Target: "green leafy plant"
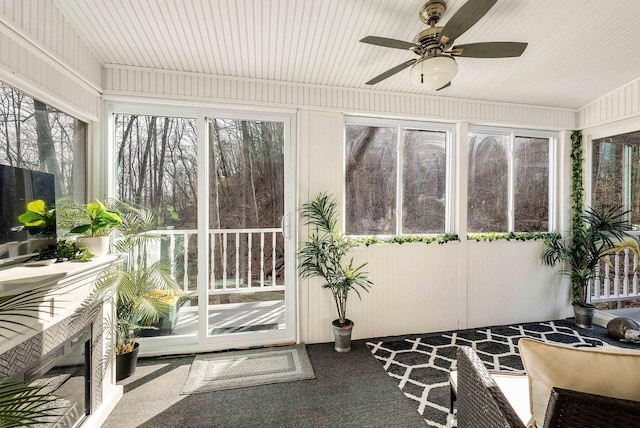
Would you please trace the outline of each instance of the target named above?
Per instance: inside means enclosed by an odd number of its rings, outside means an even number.
[[[37,425],[41,424],[46,425],[61,407],[56,405],[57,397],[49,393],[45,385],[32,385],[26,382],[4,382],[0,381],[0,427],[17,427]],[[32,323],[27,323],[29,319],[37,319],[39,312],[49,312],[40,306],[46,294],[50,296],[53,290],[49,287],[36,287],[18,295],[0,296],[0,339],[7,340],[29,328],[34,328]]]
[[[161,238],[149,232],[157,227],[156,217],[151,210],[133,207],[120,201],[114,202],[122,212],[122,224],[118,229],[120,235],[115,241],[114,245],[116,252],[128,255],[122,264],[106,272],[96,288],[96,294],[114,302],[116,307],[115,334],[115,351],[117,355],[133,350],[140,330],[156,328],[151,326],[158,321],[160,316],[168,313],[170,308],[164,297],[168,295],[181,295],[182,293],[172,274],[167,260],[161,259],[153,263],[147,263],[148,246]]]
[[[357,243],[367,246],[382,243],[402,244],[407,243],[420,243],[427,244],[434,243],[443,244],[454,241],[459,241],[458,235],[454,234],[439,234],[437,235],[401,235],[389,237],[384,237],[372,236],[353,238]]]
[[[28,203],[26,212],[18,216],[18,221],[24,224],[23,229],[28,231],[30,234],[35,235],[51,236],[55,234],[56,230],[56,211],[54,207],[48,207],[46,203],[43,200],[39,199]]]
[[[0,384],[0,426],[4,428],[15,428],[34,425],[45,426],[57,415],[57,411],[63,407],[55,405],[58,398],[47,392],[48,389],[46,385],[34,386],[24,382],[4,382]]]
[[[70,231],[70,233],[81,234],[88,237],[107,236],[110,234],[113,229],[121,225],[122,223],[121,213],[115,210],[109,209],[97,199],[95,202],[87,204],[86,209],[86,215],[88,222],[74,227]]]
[[[350,249],[358,246],[358,242],[345,236],[342,232],[337,230],[338,215],[337,210],[337,204],[334,198],[322,193],[309,203],[303,205],[301,211],[302,217],[306,225],[310,226],[310,234],[307,242],[303,243],[298,252],[298,267],[302,278],[320,277],[326,282],[321,286],[328,289],[332,292],[341,326],[347,326],[351,323],[346,319],[346,308],[349,292],[353,291],[361,298],[359,290],[368,291],[373,283],[367,278],[367,273],[363,271],[366,263],[355,267],[352,258],[349,262],[344,261]]]
[[[76,242],[61,239],[63,240],[58,240],[55,252],[54,254],[56,259],[63,260],[87,260],[91,258],[92,254],[88,252],[86,248],[77,246]]]
[[[582,133],[578,130],[574,130],[571,136],[571,151],[570,155],[571,163],[571,186],[572,218],[572,228],[576,228],[579,229],[583,227],[582,211],[583,209],[583,196],[584,192],[583,185],[582,166],[583,162],[582,139]]]
[[[467,233],[467,240],[474,240],[479,242],[484,241],[488,241],[505,240],[509,241],[513,240],[517,241],[546,240],[555,237],[560,238],[561,235],[556,233],[542,232],[510,232],[506,233],[498,232],[491,232],[487,233]]]
[[[620,207],[600,211],[592,208],[587,209],[581,216],[582,227],[572,227],[571,237],[564,239],[558,236],[553,236],[545,241],[546,249],[543,255],[543,261],[548,265],[564,264],[562,272],[570,277],[573,303],[580,306],[588,306],[588,288],[589,282],[596,277],[596,268],[601,261],[610,262],[602,257],[626,248],[640,255],[640,249],[636,240],[625,233],[631,227],[625,219],[628,213],[622,211]]]

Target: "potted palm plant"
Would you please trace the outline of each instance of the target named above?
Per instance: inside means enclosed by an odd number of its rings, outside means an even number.
[[[109,235],[114,229],[122,224],[121,213],[112,209],[108,209],[101,201],[97,200],[86,205],[85,212],[86,218],[83,223],[72,228],[69,233],[80,234],[84,235],[78,238],[77,242],[79,246],[87,248],[89,252],[98,257],[107,255],[109,247]]]
[[[593,316],[596,308],[589,302],[589,283],[596,277],[597,267],[600,262],[611,263],[605,256],[623,249],[627,248],[640,255],[639,242],[625,233],[631,227],[626,220],[628,212],[623,212],[620,207],[600,211],[590,207],[582,214],[583,224],[573,228],[571,236],[567,238],[551,237],[545,241],[546,247],[543,257],[545,264],[552,266],[562,262],[564,265],[562,272],[570,278],[574,312],[577,327],[591,329],[593,324]]]
[[[368,291],[372,284],[363,270],[366,263],[354,267],[353,258],[346,262],[345,258],[350,250],[359,244],[337,229],[338,216],[337,209],[337,204],[334,198],[322,193],[309,203],[303,205],[301,211],[302,217],[306,225],[310,226],[309,240],[302,245],[298,252],[298,267],[302,278],[320,277],[324,282],[321,286],[330,290],[336,305],[338,318],[332,322],[335,341],[335,351],[340,352],[349,352],[351,348],[351,335],[354,323],[346,317],[346,310],[348,295],[352,290],[361,298],[359,290]]]
[[[108,274],[97,288],[101,290],[111,290],[111,299],[115,302],[116,313],[114,349],[116,356],[116,379],[120,380],[134,374],[139,346],[137,339],[140,332],[145,329],[154,329],[153,324],[157,322],[161,316],[166,316],[170,310],[170,306],[165,297],[169,295],[178,297],[181,293],[166,260],[162,259],[152,263],[147,262],[148,246],[161,238],[149,232],[157,227],[156,217],[151,210],[133,207],[119,201],[114,202],[122,212],[122,224],[118,229],[121,235],[114,242],[115,251],[127,255],[124,263]]]

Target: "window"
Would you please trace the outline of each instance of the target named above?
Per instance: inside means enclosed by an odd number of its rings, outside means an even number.
[[[640,229],[640,173],[640,131],[627,133],[593,140],[592,151],[592,205],[598,208],[608,209],[622,206],[624,210],[630,210],[629,219],[634,229]]]
[[[0,164],[8,165],[51,173],[56,176],[56,201],[63,200],[81,202],[85,200],[85,169],[86,123],[64,113],[5,84],[0,81]]]
[[[378,235],[444,233],[446,229],[447,201],[448,147],[452,132],[446,126],[417,123],[350,119],[346,126],[346,208],[345,229],[348,234],[359,235]]]
[[[486,130],[480,128],[469,133],[468,190],[468,232],[542,232],[552,230],[550,183],[553,177],[552,171],[552,153],[553,137],[535,132],[527,132],[499,130]]]
[[[155,210],[158,218],[160,228],[195,228],[197,224],[197,151],[196,120],[192,118],[129,114],[114,114],[117,175],[116,197],[125,202]]]

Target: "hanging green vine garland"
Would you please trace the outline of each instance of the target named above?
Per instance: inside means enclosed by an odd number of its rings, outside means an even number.
[[[518,241],[545,240],[549,238],[560,237],[560,234],[548,232],[510,232],[506,233],[498,232],[493,232],[489,233],[467,233],[467,240],[474,240],[479,242],[484,241],[488,241],[505,240],[509,241],[513,240]]]
[[[582,134],[580,130],[575,130],[571,136],[571,184],[572,214],[572,229],[574,230],[583,228],[582,212],[583,208],[583,184],[582,165],[583,161],[582,142]]]
[[[428,244],[433,243],[444,244],[448,242],[460,240],[457,234],[444,234],[440,235],[402,235],[383,238],[376,236],[372,236],[357,238],[353,238],[359,243],[366,246],[381,243],[394,243],[398,244],[409,243],[423,243]]]

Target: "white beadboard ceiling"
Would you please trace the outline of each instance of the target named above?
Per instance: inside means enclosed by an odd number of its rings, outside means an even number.
[[[142,67],[236,77],[412,94],[436,94],[411,86],[408,69],[372,87],[363,84],[370,78],[415,56],[412,52],[361,44],[357,41],[366,35],[374,35],[410,41],[425,27],[416,14],[425,0],[53,0],[103,65]],[[522,57],[505,59],[458,58],[459,71],[450,88],[438,92],[437,96],[570,108],[578,108],[640,76],[640,31],[637,24],[640,17],[640,0],[498,0],[497,4],[474,26],[457,40],[457,44],[488,41],[520,41],[530,43]],[[441,26],[464,4],[466,0],[449,0]]]

